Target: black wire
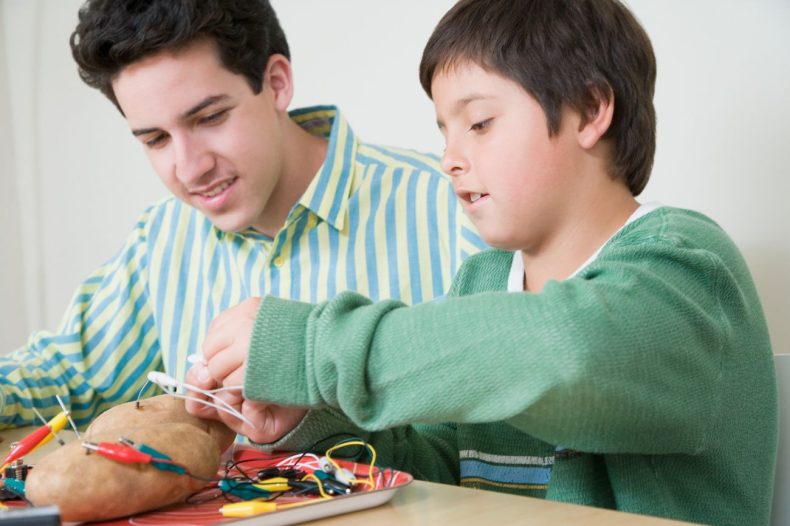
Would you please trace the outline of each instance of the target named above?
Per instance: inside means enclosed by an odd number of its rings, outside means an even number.
[[[287,458],[291,454],[282,454],[274,456],[251,458],[240,460],[229,459],[225,465],[225,474],[224,478],[228,478],[229,474],[232,469],[235,469],[250,481],[254,482],[258,479],[247,474],[240,466],[242,464],[252,462],[262,462],[271,461],[280,458]]]
[[[212,501],[217,499],[223,496],[223,492],[217,487],[211,488],[206,487],[190,495],[185,499],[185,503],[192,505],[197,505]],[[213,490],[217,490],[217,493],[200,500],[193,500],[194,498]]]
[[[234,469],[240,473],[245,479],[249,481],[255,480],[247,474],[240,466],[240,464],[254,460],[259,460],[257,459],[250,459],[246,460],[238,461],[231,459],[226,462],[225,471],[225,479],[231,478],[229,476],[231,470]]]
[[[205,482],[217,482],[218,480],[217,478],[211,477],[212,478],[198,476],[193,474],[189,472],[186,472],[185,475],[186,475],[193,479]],[[167,470],[159,470],[162,471],[169,471]]]

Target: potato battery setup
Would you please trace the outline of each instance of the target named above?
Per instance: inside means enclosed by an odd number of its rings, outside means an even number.
[[[226,517],[241,517],[309,504],[358,492],[373,491],[376,487],[375,474],[376,451],[370,444],[357,438],[342,440],[326,450],[322,457],[308,452],[292,455],[275,465],[259,466],[249,473],[240,465],[243,461],[230,461],[223,474],[208,478],[191,473],[187,466],[147,444],[122,437],[115,441],[93,441],[82,439],[62,401],[58,399],[63,410],[48,422],[33,408],[42,425],[24,438],[12,444],[0,467],[0,526],[32,524],[60,524],[60,514],[56,506],[25,507],[22,500],[29,502],[26,498],[25,484],[33,467],[25,463],[24,457],[52,439],[65,444],[58,435],[70,422],[86,456],[98,455],[116,463],[144,465],[159,471],[164,471],[205,482],[206,489],[194,495],[204,497],[200,502],[207,502],[222,496],[226,503],[217,502],[217,512]],[[340,448],[356,447],[359,455],[366,455],[371,460],[364,473],[355,473],[340,464],[333,456]],[[244,461],[259,462],[266,459],[253,457]],[[30,484],[42,474],[36,472],[30,480]],[[6,506],[2,501],[18,500]],[[29,497],[34,493],[32,484]],[[212,494],[206,501],[207,491]]]

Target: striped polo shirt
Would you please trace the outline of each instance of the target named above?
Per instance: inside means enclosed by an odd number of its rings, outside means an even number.
[[[56,413],[56,393],[67,401],[78,423],[88,423],[98,412],[136,397],[150,370],[161,370],[182,379],[188,367],[186,356],[199,352],[207,328],[215,315],[247,298],[269,294],[314,303],[326,300],[347,289],[376,299],[397,298],[410,305],[442,297],[464,258],[486,247],[456,201],[449,178],[441,173],[436,156],[361,143],[336,107],[324,106],[292,111],[291,118],[305,129],[330,140],[326,158],[311,184],[291,210],[282,229],[272,239],[252,230],[239,233],[219,231],[203,214],[172,197],[155,204],[144,212],[120,252],[81,284],[57,332],[35,332],[25,346],[0,360],[0,426],[33,424],[32,399],[45,415]]]

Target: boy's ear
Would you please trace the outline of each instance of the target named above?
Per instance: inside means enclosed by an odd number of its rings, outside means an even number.
[[[281,111],[286,111],[290,103],[293,96],[293,79],[291,66],[288,58],[280,54],[274,54],[269,57],[266,68],[263,74],[263,84],[264,90],[268,88],[271,89],[276,108]]]
[[[578,137],[580,146],[585,149],[591,149],[604,136],[611,126],[614,112],[614,95],[609,84],[602,86],[588,86],[588,97],[584,104],[584,110],[580,123]]]

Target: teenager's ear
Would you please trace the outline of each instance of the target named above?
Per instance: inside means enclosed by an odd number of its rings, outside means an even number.
[[[293,96],[293,80],[291,64],[287,57],[281,54],[274,54],[269,57],[263,77],[263,83],[264,89],[271,89],[273,95],[276,109],[286,112]]]
[[[578,137],[580,146],[585,149],[590,149],[603,137],[610,128],[613,118],[615,101],[613,92],[607,83],[605,86],[596,86],[592,85],[588,86],[587,100],[584,101],[584,110],[580,124]]]

